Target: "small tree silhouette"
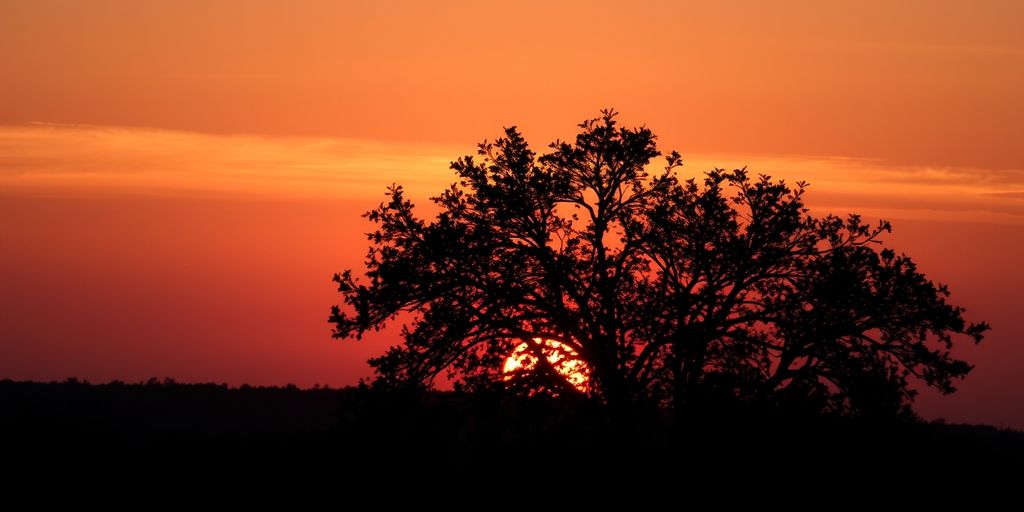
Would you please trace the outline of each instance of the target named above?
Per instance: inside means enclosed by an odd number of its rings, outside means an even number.
[[[961,308],[946,303],[949,290],[926,279],[908,257],[880,247],[880,236],[892,229],[886,221],[869,226],[858,215],[813,217],[803,205],[805,184],[749,176],[746,170],[712,170],[700,178],[679,178],[680,154],[668,153],[663,170],[649,175],[650,162],[660,155],[650,129],[619,127],[614,110],[605,110],[600,117],[583,122],[575,142],[552,142],[549,153],[537,156],[514,126],[503,137],[479,146],[479,160],[469,155],[451,163],[460,180],[432,200],[441,210],[434,220],[419,218],[399,185],[389,187],[386,202],[365,215],[379,226],[371,235],[365,282],[346,271],[334,277],[346,305],[332,308],[335,338],[361,337],[405,312],[404,342],[371,361],[381,386],[427,385],[446,371],[459,388],[476,389],[525,383],[533,390],[587,394],[621,412],[643,403],[667,405],[684,412],[720,400],[806,407],[858,415],[907,413],[914,394],[907,379],[913,377],[948,394],[972,366],[949,355],[956,334],[981,341],[987,324],[965,322]],[[587,366],[589,382],[585,391],[569,385],[546,350],[550,339]],[[533,354],[529,365],[518,365],[514,379],[502,372],[512,352]]]

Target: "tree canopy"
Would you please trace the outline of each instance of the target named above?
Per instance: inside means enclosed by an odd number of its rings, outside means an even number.
[[[882,236],[892,229],[888,222],[867,223],[859,216],[812,216],[804,204],[806,183],[791,183],[742,170],[713,169],[700,176],[685,176],[678,152],[661,153],[650,129],[621,127],[614,111],[583,122],[574,141],[555,141],[539,156],[514,126],[493,142],[482,143],[476,156],[464,156],[451,164],[459,179],[432,200],[440,212],[428,219],[419,216],[399,185],[389,187],[386,201],[365,215],[374,223],[364,277],[358,279],[351,270],[335,275],[344,304],[332,308],[335,338],[357,338],[392,321],[403,322],[402,341],[371,362],[382,386],[429,385],[443,373],[462,389],[523,386],[532,392],[579,393],[622,410],[646,403],[686,410],[717,400],[798,406],[855,415],[906,413],[914,396],[913,380],[949,393],[972,366],[950,354],[958,337],[980,342],[989,326],[965,321],[961,307],[948,303],[949,290],[923,276],[909,257],[882,246]],[[573,386],[564,376],[568,359],[586,367],[587,387]],[[505,363],[515,351],[532,358],[510,373]]]

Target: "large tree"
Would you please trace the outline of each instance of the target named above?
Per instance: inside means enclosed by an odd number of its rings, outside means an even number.
[[[359,337],[396,319],[403,322],[402,342],[371,361],[383,386],[427,385],[446,371],[459,387],[520,386],[557,393],[582,392],[621,411],[642,403],[669,405],[683,411],[719,399],[770,403],[795,403],[855,414],[905,412],[914,394],[909,377],[949,393],[972,366],[949,355],[957,334],[979,342],[988,325],[964,321],[962,308],[947,303],[948,290],[922,276],[908,257],[881,247],[880,237],[891,229],[885,220],[869,226],[858,215],[813,217],[803,205],[804,184],[751,176],[744,170],[713,170],[700,177],[681,177],[681,158],[675,151],[663,156],[664,167],[652,173],[652,161],[662,156],[650,129],[620,127],[612,110],[599,117],[583,122],[574,142],[555,141],[546,154],[536,155],[516,128],[506,129],[503,138],[480,144],[478,157],[466,156],[451,164],[459,180],[432,200],[441,211],[433,219],[420,218],[399,185],[388,189],[388,200],[366,215],[375,224],[364,280],[347,271],[334,276],[345,303],[331,311],[335,338]],[[587,387],[574,387],[564,378],[566,361],[580,361],[587,371]],[[510,375],[504,364],[513,352],[530,357]]]

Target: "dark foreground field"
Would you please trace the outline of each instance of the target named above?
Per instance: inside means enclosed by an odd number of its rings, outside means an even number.
[[[412,396],[383,393],[368,389],[229,388],[223,385],[158,382],[135,384],[40,383],[0,381],[0,425],[5,463],[45,467],[97,462],[144,469],[185,464],[206,471],[331,469],[369,471],[382,467],[392,474],[450,471],[468,474],[495,469],[533,468],[558,473],[584,473],[603,469],[640,474],[666,467],[700,470],[706,474],[753,475],[797,468],[813,473],[866,467],[870,474],[907,469],[924,475],[945,467],[974,471],[998,467],[1017,467],[1024,458],[1024,433],[981,426],[928,423],[873,423],[821,418],[790,419],[741,416],[710,419],[676,436],[657,415],[638,419],[630,428],[613,427],[600,410],[586,405],[542,400],[432,393]]]

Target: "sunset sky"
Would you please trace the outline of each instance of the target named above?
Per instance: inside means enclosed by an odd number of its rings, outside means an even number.
[[[988,320],[994,329],[982,345],[957,351],[977,367],[952,397],[923,393],[917,409],[926,417],[1024,428],[1024,320],[1021,297],[1024,280],[1024,2],[1012,1],[701,2],[265,1],[4,0],[0,5],[0,379],[134,381],[157,377],[242,384],[347,385],[370,375],[364,361],[396,341],[394,329],[356,342],[332,341],[326,317],[338,298],[330,278],[335,271],[360,267],[367,245],[360,213],[380,202],[386,184],[401,182],[420,203],[453,180],[448,163],[515,124],[539,150],[555,138],[573,137],[577,123],[613,106],[626,124],[645,124],[658,134],[660,147],[684,154],[683,172],[694,176],[712,167],[737,167],[812,183],[807,198],[815,213],[860,213],[894,222],[888,246],[912,255],[929,278],[948,284],[970,320]]]

